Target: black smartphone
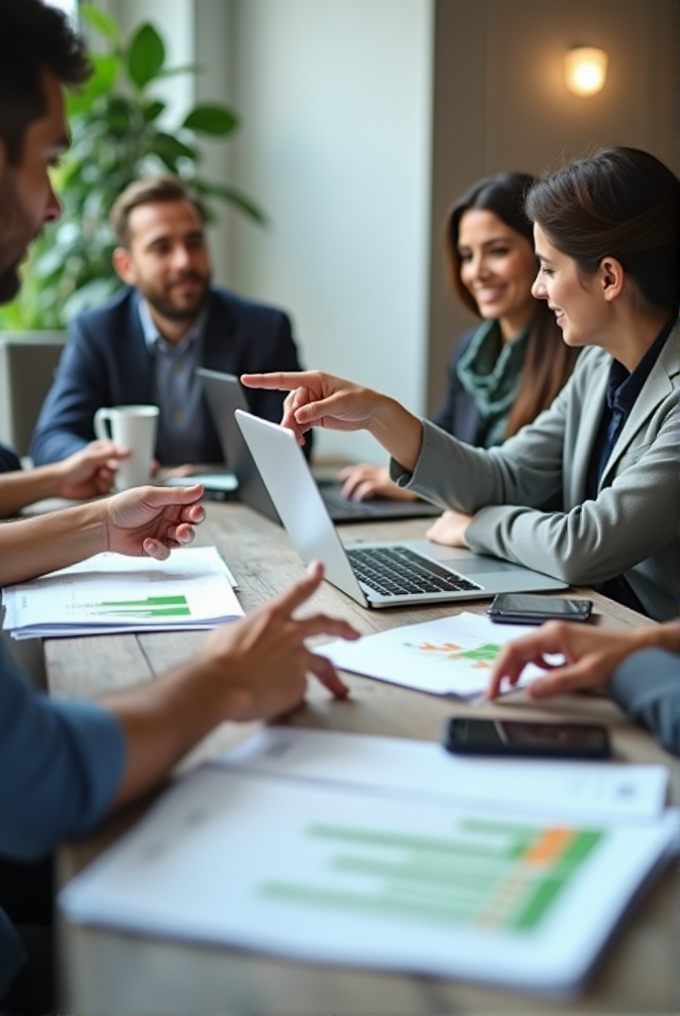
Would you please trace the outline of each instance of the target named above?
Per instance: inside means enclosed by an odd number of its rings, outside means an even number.
[[[448,751],[457,754],[574,759],[605,759],[611,756],[611,747],[606,727],[598,724],[551,722],[533,722],[465,717],[451,717],[444,723],[443,744]]]
[[[486,613],[491,620],[500,623],[508,623],[538,625],[548,620],[564,620],[578,622],[587,622],[591,614],[593,603],[587,599],[572,599],[531,594],[503,593],[495,597]]]

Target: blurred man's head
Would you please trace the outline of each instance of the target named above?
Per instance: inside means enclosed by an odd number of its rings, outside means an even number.
[[[170,321],[190,323],[198,314],[206,298],[210,283],[210,260],[204,230],[205,215],[202,205],[181,180],[170,175],[137,181],[128,187],[113,205],[111,220],[119,245],[114,254],[114,266],[124,282],[137,288],[149,303],[151,311]]]
[[[76,85],[85,81],[90,72],[83,42],[60,11],[46,6],[39,0],[0,0],[0,303],[13,298],[20,286],[18,270],[30,243],[39,233],[43,225],[59,216],[59,205],[51,186],[49,171],[68,142],[61,85]]]

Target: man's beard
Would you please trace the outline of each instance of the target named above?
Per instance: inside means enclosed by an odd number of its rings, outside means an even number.
[[[24,259],[30,242],[35,238],[35,231],[19,200],[12,170],[6,170],[0,181],[0,303],[6,303],[15,297],[19,291],[21,284],[19,273],[19,266]]]
[[[189,273],[183,277],[201,282],[201,288],[198,292],[195,300],[189,305],[179,306],[154,289],[139,288],[150,306],[158,315],[174,321],[191,323],[197,317],[205,303],[211,280],[209,273],[204,276],[196,273]]]

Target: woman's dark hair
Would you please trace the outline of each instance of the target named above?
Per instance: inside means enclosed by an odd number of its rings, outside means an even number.
[[[576,161],[536,182],[528,192],[526,210],[530,219],[538,224],[554,247],[574,260],[582,274],[592,276],[605,256],[615,257],[634,282],[647,304],[669,316],[677,314],[680,307],[680,179],[651,153],[629,147],[604,148],[592,157]]]
[[[15,165],[21,160],[25,131],[30,124],[44,115],[47,107],[42,76],[44,70],[52,71],[63,85],[72,86],[82,84],[89,76],[91,70],[86,54],[84,42],[74,30],[64,13],[38,0],[0,0],[0,137],[4,145],[9,163]]]
[[[547,408],[564,385],[573,369],[579,351],[567,346],[551,312],[544,301],[536,301],[536,308],[528,342],[520,387],[505,428],[505,438],[513,435],[524,425],[532,422],[543,409]],[[504,172],[480,180],[461,196],[448,213],[445,236],[445,249],[451,285],[463,305],[479,316],[479,309],[472,295],[461,280],[461,261],[458,244],[460,223],[465,212],[475,209],[490,211],[515,232],[525,239],[533,250],[533,234],[532,223],[525,210],[526,194],[535,183],[535,178],[529,174],[516,172]]]

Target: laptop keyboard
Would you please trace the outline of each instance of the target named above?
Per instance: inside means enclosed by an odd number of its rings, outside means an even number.
[[[320,493],[329,513],[334,520],[351,518],[368,519],[372,514],[383,515],[384,509],[381,504],[374,505],[369,501],[354,501],[343,496],[339,488],[320,487]]]
[[[408,594],[482,590],[480,586],[405,547],[392,546],[383,548],[365,548],[349,549],[347,553],[357,579],[383,596],[402,596]]]
[[[381,520],[385,519],[438,516],[441,510],[434,505],[424,501],[406,501],[378,498],[361,501],[355,501],[342,496],[340,485],[327,484],[322,481],[318,485],[321,496],[332,519],[337,522]]]

